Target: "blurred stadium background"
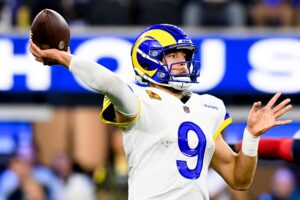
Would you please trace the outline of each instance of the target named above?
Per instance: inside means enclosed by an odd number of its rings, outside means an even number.
[[[71,42],[70,46],[72,53],[98,62],[119,74],[128,82],[134,81],[130,57],[131,45],[138,33],[151,23],[172,23],[183,27],[197,45],[202,66],[199,86],[193,87],[193,91],[201,93],[209,93],[223,99],[234,121],[224,134],[228,142],[235,143],[241,139],[249,109],[254,101],[261,100],[265,102],[277,91],[283,92],[283,96],[291,98],[294,108],[286,117],[294,120],[293,124],[273,129],[265,135],[269,137],[292,137],[300,128],[300,57],[299,0],[292,0],[134,0],[0,0],[0,159],[0,200],[11,199],[17,200],[16,191],[17,182],[28,176],[37,182],[31,182],[35,187],[34,193],[44,192],[44,199],[87,199],[126,199],[127,191],[126,163],[122,147],[122,139],[119,131],[100,122],[98,115],[101,110],[103,96],[92,91],[64,68],[56,67],[49,68],[37,63],[28,51],[28,42],[30,25],[35,15],[44,8],[54,9],[64,16],[71,28]],[[210,177],[212,184],[212,199],[270,199],[268,195],[274,193],[273,188],[290,182],[294,179],[296,185],[291,184],[292,190],[299,191],[300,170],[299,166],[281,161],[272,161],[260,160],[254,182],[247,195],[240,197],[232,197],[230,192],[218,178]],[[72,184],[61,180],[81,173],[81,177],[73,180]],[[82,191],[96,191],[96,197],[90,196]],[[280,191],[288,196],[291,189]],[[20,184],[19,190],[22,191],[24,185]],[[71,193],[78,195],[72,198]],[[292,198],[300,199],[299,195]]]

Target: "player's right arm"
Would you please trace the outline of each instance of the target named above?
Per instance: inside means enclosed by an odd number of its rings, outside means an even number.
[[[116,122],[120,123],[131,122],[138,114],[138,99],[137,97],[123,80],[115,74],[106,68],[94,62],[89,61],[72,55],[70,51],[66,52],[53,49],[42,50],[31,41],[30,42],[30,51],[33,55],[37,61],[41,62],[45,59],[49,59],[53,60],[67,68],[81,80],[87,85],[91,88],[105,95],[109,98],[112,103],[114,107],[116,118]]]

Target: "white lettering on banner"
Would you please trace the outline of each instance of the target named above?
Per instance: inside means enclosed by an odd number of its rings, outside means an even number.
[[[28,43],[26,47],[27,51],[26,54],[20,55],[22,54],[14,54],[13,49],[13,44],[10,40],[6,39],[0,39],[0,50],[1,54],[0,65],[0,91],[7,91],[11,90],[14,86],[14,75],[24,75],[26,78],[26,84],[29,90],[35,91],[39,91],[48,90],[50,86],[51,82],[50,77],[50,68],[41,66],[42,64],[35,61],[33,56],[28,52]]]
[[[204,40],[203,40],[200,47],[201,51],[200,50],[201,56],[201,64],[200,77],[198,78],[199,84],[195,84],[194,83],[190,90],[197,91],[206,91],[212,89],[218,85],[222,80],[225,74],[226,52],[225,42],[219,39],[206,39]]]
[[[118,66],[117,70],[113,71],[117,74],[127,82],[130,83],[134,81],[134,74],[132,66],[130,54],[132,43],[122,39],[110,37],[103,37],[99,38],[96,38],[88,40],[80,44],[80,46],[74,51],[74,55],[82,56],[83,57],[95,61],[100,60],[98,59],[107,57],[111,58],[116,59]],[[76,79],[78,83],[86,89],[90,90],[80,79]]]
[[[248,57],[251,68],[248,74],[248,80],[252,87],[261,92],[273,93],[277,91],[281,91],[285,93],[300,93],[300,40],[291,38],[269,38],[257,41],[249,48]],[[23,47],[27,49],[24,54],[14,54],[14,42],[10,39],[0,39],[0,50],[1,54],[0,65],[0,91],[9,91],[13,89],[15,84],[14,80],[15,76],[25,76],[25,85],[28,90],[35,91],[47,91],[51,86],[51,68],[42,66],[42,64],[35,61],[33,57],[28,50],[28,43]],[[125,39],[114,37],[97,37],[83,42],[74,50],[74,54],[96,61],[102,58],[111,58],[117,60],[117,69],[113,71],[118,74],[127,82],[134,82],[134,74],[131,61],[130,54],[132,43]],[[204,39],[199,47],[201,55],[201,67],[199,83],[192,86],[191,90],[201,92],[213,89],[220,84],[224,77],[226,68],[226,43],[221,39]],[[88,89],[80,80],[76,79],[77,83]]]
[[[300,40],[296,39],[282,38],[277,38],[273,39],[267,39],[261,40],[252,45],[249,51],[249,62],[252,67],[248,74],[248,78],[251,85],[256,89],[263,92],[273,93],[279,91],[286,93],[296,93],[300,91]]]

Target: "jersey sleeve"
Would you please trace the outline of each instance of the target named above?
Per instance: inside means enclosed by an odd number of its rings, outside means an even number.
[[[214,134],[213,139],[216,140],[221,133],[226,127],[232,123],[232,119],[229,113],[225,110],[225,115],[223,115],[223,119],[220,124],[218,128],[217,129],[216,133]],[[225,106],[224,107],[225,109]]]
[[[120,77],[105,67],[99,64],[79,57],[73,56],[69,67],[70,71],[91,88],[105,95],[110,99],[113,104],[115,109],[124,116],[131,118],[132,117],[136,116],[138,107],[138,100],[136,96],[131,89],[127,83]]]
[[[130,127],[136,122],[140,115],[141,110],[140,101],[138,97],[138,113],[131,121],[123,123],[120,123],[116,122],[115,109],[110,99],[106,96],[104,98],[102,111],[101,111],[100,115],[99,115],[102,122],[106,124],[110,124],[115,126],[119,128],[124,132]]]

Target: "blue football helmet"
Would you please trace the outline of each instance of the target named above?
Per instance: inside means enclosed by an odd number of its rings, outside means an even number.
[[[146,85],[150,82],[169,87],[171,87],[177,90],[183,90],[188,88],[193,83],[197,83],[197,78],[200,74],[200,62],[194,60],[194,56],[197,51],[195,44],[191,40],[189,36],[180,28],[169,24],[157,24],[147,28],[137,37],[131,50],[131,55],[133,67],[136,75],[136,80],[141,84]],[[167,63],[163,63],[163,60],[168,53],[179,51],[179,50],[184,52],[186,55],[186,59],[184,62],[174,63],[169,67]],[[171,74],[172,68],[174,64],[185,64],[189,72],[185,74]]]

